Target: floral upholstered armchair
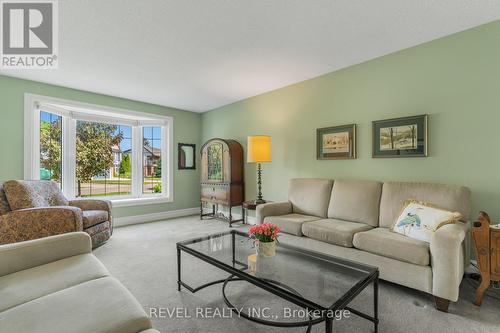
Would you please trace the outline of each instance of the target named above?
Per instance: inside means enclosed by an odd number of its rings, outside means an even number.
[[[77,231],[87,232],[91,236],[93,248],[100,246],[110,238],[113,230],[111,211],[111,202],[104,200],[83,199],[69,200],[63,195],[58,184],[52,181],[30,181],[10,180],[0,185],[0,244],[17,242]]]

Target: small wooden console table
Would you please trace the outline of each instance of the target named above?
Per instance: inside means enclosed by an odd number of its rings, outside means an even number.
[[[481,276],[481,282],[476,292],[476,296],[475,305],[480,306],[482,302],[482,298],[485,292],[490,285],[491,282],[500,281],[500,228],[490,226],[491,222],[489,216],[484,212],[480,212],[478,219],[473,225],[472,230],[472,236],[474,240],[478,266]]]

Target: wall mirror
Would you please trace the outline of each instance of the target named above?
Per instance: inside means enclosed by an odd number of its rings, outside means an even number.
[[[195,163],[196,157],[195,153],[196,147],[196,145],[194,144],[179,143],[178,146],[178,170],[196,169],[196,161]]]

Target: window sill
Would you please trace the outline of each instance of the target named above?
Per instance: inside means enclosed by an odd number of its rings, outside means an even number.
[[[121,207],[136,206],[153,204],[168,203],[173,202],[173,199],[170,197],[163,196],[160,196],[156,197],[133,198],[119,199],[111,199],[111,200],[113,207]]]

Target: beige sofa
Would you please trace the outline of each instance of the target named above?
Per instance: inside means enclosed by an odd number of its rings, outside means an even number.
[[[0,332],[36,333],[138,333],[159,333],[151,327],[151,322],[142,307],[124,286],[110,274],[98,259],[92,255],[91,240],[89,235],[82,231],[0,246]]]
[[[457,301],[464,268],[469,262],[468,246],[469,232],[468,222],[445,225],[437,230],[429,243],[406,237],[390,231],[406,200],[413,199],[429,202],[446,209],[460,212],[467,220],[470,212],[470,191],[467,187],[436,184],[416,183],[332,180],[326,179],[292,179],[289,184],[288,201],[258,205],[256,215],[258,223],[267,222],[276,224],[281,227],[283,232],[294,236],[284,235],[283,239],[319,251],[379,267],[380,278],[435,295],[437,309],[444,311],[448,309],[449,301]]]

